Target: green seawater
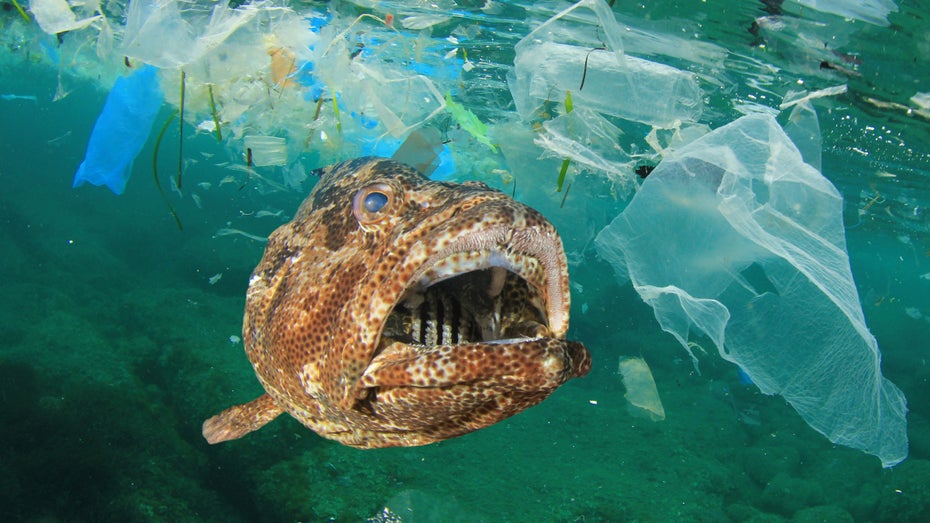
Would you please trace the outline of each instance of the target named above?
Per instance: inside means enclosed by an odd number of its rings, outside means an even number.
[[[185,122],[182,192],[169,189],[177,160],[178,126],[170,126],[162,141],[159,168],[168,199],[184,224],[180,232],[154,186],[151,162],[157,130],[176,108],[177,94],[167,94],[152,135],[135,162],[126,192],[118,197],[102,187],[71,187],[96,119],[122,63],[122,54],[100,67],[90,53],[74,50],[82,32],[64,34],[63,43],[24,22],[12,5],[3,1],[0,94],[21,95],[0,102],[0,520],[29,522],[84,521],[362,521],[383,516],[386,507],[404,522],[846,521],[913,522],[930,521],[930,116],[912,96],[930,91],[930,34],[923,2],[899,1],[884,25],[818,13],[790,2],[616,2],[612,9],[631,32],[671,34],[726,50],[729,58],[716,62],[645,56],[699,74],[706,104],[700,122],[716,128],[737,118],[744,103],[776,107],[788,90],[848,85],[848,92],[815,100],[823,142],[823,173],[842,192],[849,259],[867,324],[881,347],[883,374],[904,391],[908,401],[909,457],[888,470],[875,457],[832,443],[809,427],[785,401],[740,382],[735,366],[719,358],[709,344],[697,374],[686,352],[665,332],[629,283],[619,284],[589,243],[630,200],[620,185],[581,169],[569,172],[569,196],[555,192],[561,158],[547,158],[533,177],[515,171],[517,198],[541,209],[559,229],[569,252],[573,290],[571,339],[585,341],[595,360],[589,376],[568,383],[540,405],[482,431],[424,447],[358,451],[321,438],[285,415],[241,440],[210,447],[200,435],[204,418],[263,393],[238,340],[249,275],[263,253],[264,243],[222,229],[266,236],[291,217],[314,183],[311,177],[297,189],[283,187],[279,167],[255,168],[279,187],[245,174],[241,145],[230,131],[224,142],[193,128],[210,115],[201,107]],[[433,28],[433,37],[444,39],[459,22],[477,27],[467,58],[485,66],[459,81],[458,99],[504,136],[534,132],[517,124],[505,77],[516,41],[569,3],[499,4],[482,12],[482,2],[437,3],[453,19]],[[617,362],[632,355],[648,361],[667,415],[658,423],[636,413],[626,402]],[[460,181],[478,177],[510,193],[513,181],[490,170],[508,168],[501,156],[459,132],[452,141]],[[801,20],[829,27],[834,38],[806,42],[803,31],[753,34],[752,21],[769,15],[788,24]],[[293,9],[357,13],[429,12],[418,3],[294,4]],[[357,149],[302,152],[307,172]],[[109,2],[106,10],[118,22],[121,10]]]

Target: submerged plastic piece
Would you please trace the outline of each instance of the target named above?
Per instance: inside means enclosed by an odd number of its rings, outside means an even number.
[[[129,3],[124,40],[125,54],[161,68],[176,68],[194,62],[221,44],[234,32],[254,17],[264,5],[264,2],[247,3],[233,9],[225,2],[218,2],[209,14],[196,9],[182,10],[188,4],[179,0],[135,0]]]
[[[29,9],[35,18],[40,27],[45,33],[55,35],[61,33],[82,29],[97,20],[102,19],[101,15],[93,16],[79,20],[66,0],[30,0]]]
[[[622,376],[624,386],[627,391],[625,395],[626,400],[634,407],[638,409],[653,421],[660,421],[665,419],[665,414],[652,373],[646,362],[641,358],[628,358],[620,360],[619,369]]]
[[[687,350],[690,333],[703,334],[714,342],[722,357],[739,365],[764,394],[781,394],[810,426],[836,443],[877,455],[887,468],[907,457],[906,410],[904,394],[881,374],[879,348],[865,323],[846,253],[841,198],[835,187],[814,168],[804,163],[797,149],[770,115],[747,115],[673,152],[651,173],[625,211],[596,236],[599,254],[629,277],[640,296],[652,307],[662,328],[675,336]]]
[[[160,88],[156,67],[144,66],[131,75],[118,78],[108,96],[103,109],[96,122],[83,160],[75,175],[73,187],[77,187],[86,182],[96,186],[105,185],[118,195],[123,193],[131,172],[132,163],[146,142],[159,109],[163,102],[163,94]]]
[[[840,95],[846,93],[848,89],[846,83],[812,92],[802,91],[789,91],[778,108],[783,110],[794,105],[818,98]]]
[[[805,162],[819,170],[822,164],[822,138],[817,113],[807,99],[793,106],[783,130],[797,146]]]
[[[448,147],[442,141],[440,134],[435,128],[425,127],[411,132],[407,139],[402,143],[395,139],[388,137],[363,143],[361,150],[361,155],[388,157],[396,161],[404,163],[413,167],[432,180],[443,181],[451,179],[456,173],[454,160]]]
[[[551,18],[516,44],[515,68],[507,79],[518,111],[525,120],[531,119],[539,106],[548,101],[562,103],[567,91],[571,91],[575,106],[589,108],[605,114],[660,127],[672,127],[678,122],[697,121],[703,108],[702,94],[695,75],[668,66],[623,54],[620,35],[622,30],[604,0],[582,0]]]
[[[738,380],[741,385],[753,385],[753,382],[751,378],[743,369],[738,367]]]
[[[439,131],[433,128],[423,128],[412,132],[391,157],[393,160],[410,165],[425,176],[429,177],[439,165],[439,156],[443,149],[442,140]]]
[[[619,145],[622,131],[597,113],[582,107],[543,123],[544,132],[539,133],[534,142],[545,149],[549,155],[560,158],[569,158],[573,163],[599,173],[610,175],[616,181],[625,182],[630,185],[636,184],[632,178],[632,165],[636,161]]]
[[[367,102],[375,107],[380,121],[387,128],[387,133],[395,137],[400,137],[423,124],[441,112],[446,106],[445,101],[431,80],[424,75],[386,75],[385,71],[361,65],[356,66],[368,77],[361,83],[367,96]]]
[[[270,136],[260,136],[253,135],[244,137],[244,145],[247,150],[251,150],[252,165],[258,167],[286,165],[288,159],[287,146],[285,138]]]
[[[899,10],[894,0],[793,0],[799,4],[821,12],[833,14],[849,19],[858,20],[880,26],[889,26],[888,15]]]
[[[466,131],[479,142],[489,147],[493,153],[497,153],[497,148],[487,136],[487,126],[471,111],[451,98],[451,94],[447,93],[445,98],[446,106],[455,121],[462,129]]]

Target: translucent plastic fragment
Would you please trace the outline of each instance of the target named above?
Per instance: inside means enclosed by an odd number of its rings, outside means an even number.
[[[367,77],[362,83],[368,103],[375,107],[379,120],[387,129],[387,133],[395,137],[401,137],[440,113],[446,106],[445,100],[428,77],[421,75],[407,75],[394,77],[382,71],[361,65],[356,65]]]
[[[252,165],[257,167],[287,165],[287,157],[288,159],[286,140],[280,137],[251,135],[244,138],[244,145],[246,149],[251,151]]]
[[[54,35],[83,28],[95,21],[102,18],[100,15],[86,18],[79,20],[66,0],[30,0],[29,9],[35,18],[41,29],[48,34]]]
[[[548,154],[558,158],[568,158],[577,164],[597,172],[609,174],[621,179],[628,177],[633,160],[629,154],[619,146],[622,131],[597,113],[586,109],[577,109],[543,123],[544,132],[540,132],[534,143],[546,149]]]
[[[582,0],[550,19],[521,40],[516,46],[515,67],[508,80],[518,111],[524,119],[531,119],[539,106],[547,101],[562,103],[567,91],[571,91],[575,106],[587,108],[609,115],[661,127],[672,127],[678,122],[696,121],[702,112],[702,95],[695,75],[676,68],[623,54],[620,34],[622,30],[604,0]]]
[[[407,29],[414,30],[420,30],[427,29],[435,25],[444,23],[451,19],[450,16],[439,14],[427,14],[423,15],[414,15],[405,17],[400,20],[402,26]]]
[[[817,114],[813,107],[807,99],[793,106],[784,127],[784,131],[798,148],[804,161],[819,170],[822,163],[822,138]]]
[[[619,368],[626,390],[625,399],[633,406],[653,421],[660,421],[665,419],[665,414],[652,373],[646,362],[641,358],[625,358],[620,361]]]
[[[429,177],[440,164],[440,155],[443,150],[442,138],[439,132],[434,128],[423,128],[412,132],[391,157],[393,160],[410,165],[425,176]]]
[[[124,39],[125,55],[162,68],[176,68],[194,62],[221,44],[234,32],[254,17],[263,6],[263,2],[248,3],[232,9],[226,2],[218,2],[209,13],[192,9],[182,10],[190,4],[176,0],[133,0],[129,5]]]
[[[841,84],[812,92],[802,91],[789,91],[778,108],[783,110],[799,103],[822,97],[834,96],[846,93],[848,89],[846,84]]]
[[[910,98],[910,101],[919,107],[923,109],[930,109],[930,93],[922,92],[918,92]]]
[[[828,13],[881,26],[889,26],[888,16],[891,12],[895,12],[899,9],[893,0],[794,0],[799,4],[821,12]]]
[[[118,78],[108,96],[103,109],[96,122],[90,138],[84,158],[75,175],[73,187],[77,187],[86,182],[96,186],[105,185],[116,194],[122,194],[130,175],[133,162],[148,139],[153,122],[163,102],[163,94],[160,88],[156,68],[144,65],[132,75]]]
[[[284,169],[283,175],[285,184],[290,188],[299,192],[302,191],[302,184],[307,179],[307,175],[302,163],[300,162],[296,162]]]
[[[841,197],[831,183],[807,163],[772,117],[760,114],[743,117],[673,152],[651,173],[625,211],[596,236],[598,253],[630,279],[642,298],[651,305],[662,328],[675,336],[687,350],[691,332],[710,337],[722,357],[739,365],[763,393],[782,395],[810,426],[834,442],[878,456],[887,468],[907,457],[906,408],[903,392],[881,375],[879,349],[865,322],[846,253]]]

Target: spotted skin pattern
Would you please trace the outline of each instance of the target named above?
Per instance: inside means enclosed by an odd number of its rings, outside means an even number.
[[[377,158],[360,158],[328,168],[293,220],[272,233],[263,258],[253,273],[247,293],[243,330],[245,350],[266,393],[251,402],[229,408],[204,422],[203,434],[210,444],[235,439],[260,428],[284,411],[324,437],[359,448],[421,445],[458,436],[490,425],[538,403],[569,379],[587,374],[591,356],[581,343],[564,340],[568,327],[569,295],[567,267],[562,243],[552,225],[536,211],[480,183],[451,184],[430,181],[403,164]],[[513,321],[532,325],[519,331],[524,337],[433,346],[405,342],[381,335],[390,314],[410,293],[461,272],[491,268],[503,267],[523,278],[533,298],[531,305],[506,308],[516,310]],[[544,325],[523,317],[542,318]]]

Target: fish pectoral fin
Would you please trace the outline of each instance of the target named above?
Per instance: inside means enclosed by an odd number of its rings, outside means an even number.
[[[282,413],[283,409],[276,404],[270,396],[266,393],[248,403],[231,407],[208,419],[203,423],[202,433],[207,442],[211,444],[237,439],[249,433],[259,429]]]

